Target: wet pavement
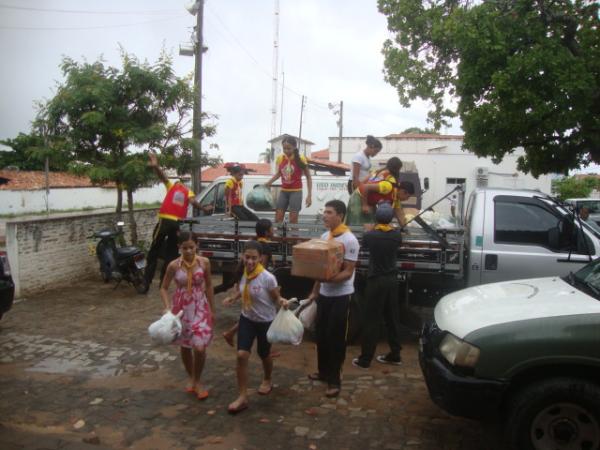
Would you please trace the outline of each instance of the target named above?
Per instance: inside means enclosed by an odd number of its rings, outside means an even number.
[[[137,295],[131,286],[123,285],[117,288],[94,280],[83,280],[78,285],[19,300],[0,323],[0,449],[82,449],[121,448],[144,449],[413,449],[501,450],[500,434],[496,426],[448,416],[430,401],[418,364],[416,340],[406,340],[403,352],[404,364],[398,368],[374,363],[369,370],[354,368],[349,361],[360,352],[357,346],[349,346],[345,365],[342,394],[336,400],[324,397],[325,386],[307,379],[306,374],[315,370],[315,349],[309,334],[298,347],[278,345],[273,348],[282,354],[275,360],[273,392],[267,396],[256,395],[261,373],[260,361],[254,353],[250,361],[250,408],[234,417],[226,412],[227,404],[236,398],[235,352],[220,336],[236,319],[240,309],[222,307],[218,295],[215,341],[210,345],[203,379],[211,395],[203,402],[184,392],[186,377],[175,346],[153,346],[147,334],[147,326],[161,315],[161,303],[155,286],[146,296]],[[382,342],[379,349],[384,353],[386,346]]]

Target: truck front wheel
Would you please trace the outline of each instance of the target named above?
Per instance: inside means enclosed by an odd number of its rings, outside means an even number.
[[[600,387],[588,381],[575,378],[558,377],[539,382],[522,390],[515,395],[509,405],[507,421],[507,437],[512,448],[521,450],[564,449],[600,449]]]

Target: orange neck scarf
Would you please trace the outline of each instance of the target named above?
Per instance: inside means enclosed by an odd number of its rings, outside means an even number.
[[[388,232],[393,230],[395,228],[388,224],[378,224],[373,228],[376,230],[380,230],[384,232]]]
[[[194,256],[194,258],[191,263],[188,263],[182,256],[181,261],[181,265],[183,266],[187,273],[187,292],[190,293],[192,292],[193,276],[193,268],[196,266],[197,262],[199,266],[198,256]]]
[[[263,264],[258,263],[252,272],[248,273],[245,267],[244,270],[244,277],[246,278],[246,282],[243,289],[242,296],[242,301],[243,309],[249,310],[252,304],[252,299],[250,295],[249,285],[251,281],[258,277],[264,270]]]
[[[339,236],[344,233],[348,231],[349,231],[349,227],[347,226],[343,223],[342,223],[332,230],[330,230],[329,234],[328,239],[332,239]]]

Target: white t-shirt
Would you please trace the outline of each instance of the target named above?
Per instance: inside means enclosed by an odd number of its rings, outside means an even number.
[[[276,312],[276,306],[269,293],[272,290],[277,287],[277,281],[274,275],[266,270],[263,270],[257,277],[250,281],[249,289],[252,302],[250,309],[244,309],[242,306],[242,315],[251,320],[257,322],[270,322],[275,318]],[[246,277],[244,276],[239,284],[240,293],[243,293],[244,287],[246,283]]]
[[[352,164],[357,163],[360,165],[359,178],[360,179],[355,181],[361,181],[365,179],[365,178],[369,176],[369,171],[371,167],[371,162],[369,157],[365,154],[363,149],[354,155],[352,159]],[[350,179],[353,180],[353,169],[350,172]]]
[[[324,296],[333,297],[347,295],[354,293],[354,285],[355,271],[353,271],[352,276],[348,279],[340,283],[321,282],[319,293]],[[334,238],[337,241],[342,243],[344,247],[344,260],[353,261],[358,261],[360,244],[354,235],[350,232],[346,232]],[[323,239],[328,239],[329,235],[329,230],[320,237]]]

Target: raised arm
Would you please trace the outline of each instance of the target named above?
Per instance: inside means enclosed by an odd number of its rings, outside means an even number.
[[[169,181],[167,177],[161,169],[158,164],[158,160],[157,155],[153,152],[149,152],[149,160],[148,164],[154,171],[160,180],[166,185]]]

